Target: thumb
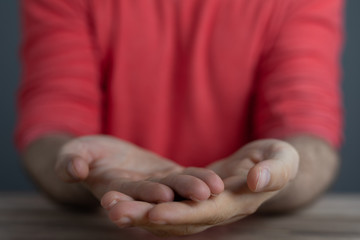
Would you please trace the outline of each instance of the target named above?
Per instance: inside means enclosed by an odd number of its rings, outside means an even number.
[[[282,189],[287,183],[295,178],[298,170],[299,156],[296,150],[290,144],[284,143],[283,147],[276,148],[267,158],[259,162],[253,167],[250,170],[247,177],[247,183],[249,188],[254,192],[263,192],[274,191]]]
[[[65,144],[60,150],[57,161],[55,167],[55,171],[62,180],[66,182],[79,182],[84,180],[88,177],[89,173],[89,166],[92,161],[92,158],[90,153],[88,144],[78,139],[74,139]]]

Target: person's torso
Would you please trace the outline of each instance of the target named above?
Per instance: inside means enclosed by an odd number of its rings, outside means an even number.
[[[269,50],[279,24],[280,24],[284,1],[276,0],[120,0],[94,1],[89,1],[91,21],[94,28],[95,43],[98,48],[104,87],[104,133],[111,134],[151,150],[184,165],[203,166],[232,153],[252,138],[251,128],[253,92],[259,61],[264,53]]]

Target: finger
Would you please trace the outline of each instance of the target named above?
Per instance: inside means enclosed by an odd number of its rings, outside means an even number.
[[[114,191],[110,191],[105,194],[104,195],[101,199],[101,206],[106,209],[109,210],[120,201],[133,201],[134,199],[129,196],[119,192]]]
[[[199,201],[208,199],[211,195],[211,192],[207,184],[203,181],[196,177],[190,175],[180,174],[172,174],[160,179],[154,180],[152,181],[157,181],[162,184],[166,185],[172,189],[179,195],[185,198],[190,199],[195,201]]]
[[[172,202],[159,204],[155,206],[148,214],[149,222],[159,225],[177,225],[197,223],[202,223],[210,217],[204,209],[203,207],[198,207],[197,208],[198,204],[205,205],[203,204],[210,205],[204,202],[183,201],[179,202]]]
[[[87,178],[89,171],[88,163],[84,160],[83,159],[78,157],[62,156],[57,162],[56,167],[55,165],[55,170],[57,174],[63,181],[70,182],[78,182],[83,180]]]
[[[279,146],[269,155],[269,159],[257,163],[254,167],[250,169],[247,179],[248,185],[251,190],[255,192],[261,192],[274,191],[282,189],[289,181],[295,178],[298,169],[299,155],[292,147],[286,146],[288,144],[284,144],[284,146]]]
[[[154,203],[173,201],[174,197],[174,193],[171,188],[163,184],[155,182],[149,181],[131,181],[123,179],[119,179],[112,183],[111,189],[120,192],[129,196],[136,200],[139,200]]]
[[[229,193],[225,192],[216,197],[204,201],[198,202],[188,201],[163,203],[156,205],[149,211],[148,216],[149,222],[160,225],[170,224],[171,225],[179,225],[194,224],[199,226],[202,225],[215,225],[229,220],[235,217],[239,217],[249,214],[246,210],[242,211],[238,209],[239,203],[234,202],[234,198],[230,197]],[[252,204],[250,201],[243,201],[242,207]]]
[[[183,173],[189,175],[191,175],[200,179],[204,182],[206,183],[209,188],[212,195],[217,195],[224,191],[224,184],[221,178],[213,171],[208,169],[203,168],[199,168],[191,167],[186,169],[185,169]]]
[[[114,191],[110,191],[105,194],[101,199],[101,203],[102,207],[108,210],[110,220],[111,220],[120,227],[125,227],[144,224],[146,221],[147,223],[146,216],[147,213],[154,205],[146,202],[136,201],[131,197],[122,193]]]
[[[246,171],[246,175],[235,175],[224,179],[224,183],[225,187],[226,190],[231,191],[235,193],[238,193],[243,191],[244,187],[248,188],[247,181],[247,175],[248,171]]]
[[[108,212],[110,220],[120,227],[127,227],[131,226],[144,225],[148,222],[147,217],[147,215],[150,209],[152,209],[154,205],[150,203],[141,201],[118,201]]]
[[[89,173],[89,165],[93,159],[90,154],[88,148],[87,144],[79,140],[72,140],[64,145],[60,151],[58,158],[56,163],[55,170],[58,176],[63,180],[67,182],[78,182],[86,179]]]

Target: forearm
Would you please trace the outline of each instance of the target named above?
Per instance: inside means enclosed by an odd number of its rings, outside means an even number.
[[[31,143],[24,151],[22,157],[23,163],[29,175],[40,189],[51,198],[60,203],[68,205],[80,205],[83,207],[87,207],[96,206],[97,201],[87,189],[78,183],[65,183],[59,179],[55,172],[55,165],[60,148],[72,138],[69,136],[59,134],[57,135],[53,135],[39,139]]]
[[[296,177],[287,187],[274,197],[268,201],[260,208],[260,212],[278,212],[294,210],[310,203],[323,193],[330,185],[336,177],[339,164],[339,157],[336,151],[324,141],[318,138],[309,136],[299,136],[291,138],[285,140],[294,146],[298,152],[300,157],[299,170]]]

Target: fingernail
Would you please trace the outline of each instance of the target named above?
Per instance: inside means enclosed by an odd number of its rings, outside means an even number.
[[[71,176],[75,179],[78,179],[78,176],[74,166],[73,161],[70,161],[67,166],[67,170]]]
[[[211,193],[211,196],[214,197],[218,196],[220,194],[217,194]]]
[[[118,200],[115,199],[107,205],[104,207],[108,210],[110,209],[117,204]]]
[[[270,171],[269,173],[268,169],[264,168],[262,170],[261,168],[259,179],[258,178],[258,183],[256,187],[256,191],[260,191],[262,190],[269,184],[270,180]]]
[[[118,220],[118,225],[119,223],[120,227],[126,227],[130,226],[132,221],[131,220],[131,219],[127,217],[123,217]]]

